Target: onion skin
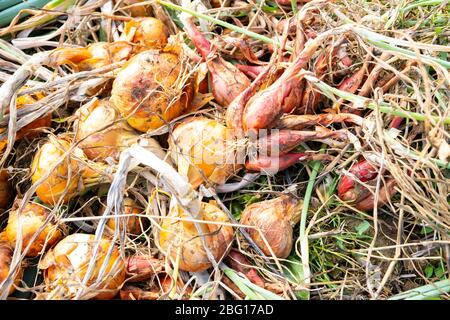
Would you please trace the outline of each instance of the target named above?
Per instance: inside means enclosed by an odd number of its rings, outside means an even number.
[[[146,5],[133,6],[126,9],[130,14],[133,17],[147,17],[151,15],[153,11],[150,5],[146,4]],[[127,6],[140,3],[145,1],[147,0],[125,0],[122,2],[124,6]]]
[[[184,72],[185,67],[177,54],[169,52],[161,52],[154,50],[150,50],[140,53],[129,60],[119,72],[113,83],[111,94],[111,101],[115,107],[119,110],[122,116],[127,119],[130,126],[142,132],[146,132],[152,130],[157,129],[173,119],[181,115],[188,110],[190,102],[192,101],[194,92],[194,83],[193,79],[188,79],[186,84],[181,83],[181,77]]]
[[[0,285],[6,279],[9,273],[13,254],[13,248],[9,245],[10,244],[1,238],[4,236],[0,236]],[[14,285],[19,286],[21,280],[23,275],[23,267],[19,266],[16,273],[14,280]],[[9,296],[15,291],[15,287],[12,285],[9,291]]]
[[[36,194],[43,203],[53,205],[57,203],[62,197],[62,202],[66,203],[78,193],[80,184],[82,185],[82,176],[81,169],[77,161],[71,155],[60,164],[50,174],[36,189]],[[32,175],[31,179],[33,184],[37,182],[41,177],[47,174],[49,169],[57,162],[59,161],[66,151],[70,149],[70,142],[62,138],[57,138],[49,141],[42,145],[36,153],[32,162],[31,169]],[[74,153],[83,156],[81,149],[74,149]],[[68,177],[70,171],[70,177]]]
[[[50,56],[51,59],[50,66],[58,66],[66,64],[76,71],[76,72],[93,70],[105,66],[128,59],[132,53],[133,47],[132,45],[124,41],[117,41],[112,43],[102,42],[95,43],[85,47],[75,48],[58,48],[53,51]]]
[[[86,234],[72,234],[63,239],[52,249],[46,254],[39,264],[39,269],[43,269],[44,280],[48,291],[52,290],[60,285],[64,286],[66,297],[73,298],[77,291],[81,289],[81,283],[86,274],[89,263],[93,256],[93,251],[96,243],[94,235]],[[114,298],[117,293],[119,288],[125,280],[126,274],[125,262],[120,256],[118,248],[114,245],[113,249],[101,281],[99,285],[94,289],[87,289],[87,295],[82,297],[92,299],[105,300]],[[87,286],[93,285],[100,273],[103,263],[108,256],[108,251],[111,244],[111,240],[105,238],[101,239],[94,270],[91,277],[87,282]]]
[[[240,69],[228,62],[219,56],[212,57],[210,56],[213,52],[213,48],[211,44],[198,29],[191,19],[185,19],[183,22],[186,31],[206,63],[211,76],[211,92],[218,103],[226,108],[242,91],[244,91],[251,83],[244,73],[239,70]]]
[[[180,253],[179,260],[179,268],[184,271],[199,272],[206,270],[212,266],[208,258],[196,228],[193,222],[169,219],[163,221],[159,237],[159,242],[166,255],[167,254],[176,262],[178,252]],[[203,236],[207,246],[216,260],[219,261],[226,253],[233,239],[233,228],[226,225],[202,223],[198,223],[202,230]],[[199,214],[196,218],[205,221],[229,223],[227,215],[222,211],[212,202],[208,203],[202,202]],[[170,208],[169,216],[182,218],[186,219],[190,217],[178,204]]]
[[[18,209],[11,211],[9,216],[7,225],[5,229],[5,234],[6,238],[13,247],[20,235],[17,233],[21,233],[22,241],[22,250],[24,251],[30,242],[32,238],[45,223],[45,221],[50,213],[50,210],[39,204],[30,202],[26,204],[22,212],[19,214]],[[50,248],[64,236],[58,226],[51,222],[48,222],[41,233],[33,241],[29,249],[26,253],[26,257],[35,257]]]
[[[164,271],[164,261],[154,258],[150,256],[132,256],[127,258],[127,267],[126,265],[127,276],[132,277],[129,281],[140,281],[147,280],[159,273]]]
[[[143,231],[140,223],[145,224],[139,217],[133,215],[141,214],[143,211],[132,198],[124,198],[123,203],[124,209],[123,213],[132,216],[119,218],[119,222],[122,228],[125,224],[127,234],[134,235],[134,236],[141,235]],[[114,218],[109,218],[106,225],[113,233],[116,228],[116,223]],[[99,215],[101,216],[105,210],[105,207],[101,207]]]
[[[15,139],[16,141],[20,140],[24,138],[31,139],[37,138],[41,133],[38,129],[50,127],[52,122],[52,116],[50,112],[40,118],[33,121],[17,131]],[[45,96],[39,92],[32,95],[25,95],[19,96],[16,100],[16,107],[18,110],[22,108],[26,105],[35,103]],[[5,140],[0,141],[0,153],[7,145],[7,139],[3,139]],[[9,106],[6,111],[7,115],[9,112]],[[0,130],[2,134],[5,129]]]
[[[249,235],[267,256],[272,256],[271,252],[265,243],[264,238],[266,239],[275,256],[279,258],[286,258],[291,252],[293,244],[293,226],[299,221],[300,213],[303,202],[286,195],[284,195],[277,198],[252,204],[245,208],[241,215],[241,222],[242,224],[259,228],[261,232],[254,228],[248,228]]]
[[[0,213],[5,210],[7,210],[10,206],[13,196],[13,188],[10,182],[9,181],[9,175],[7,170],[3,169],[1,170],[0,171]]]
[[[118,121],[120,117],[119,113],[108,100],[102,100],[94,99],[87,104],[82,106],[77,112],[78,118],[75,124],[76,128],[76,140],[81,142],[77,145],[81,148],[88,159],[96,161],[104,161],[107,157],[111,157],[117,160],[121,151],[132,144],[136,142],[138,137],[134,130],[125,123]],[[106,127],[106,129],[100,130]]]
[[[384,169],[381,173],[379,169],[371,165],[367,160],[364,159],[351,167],[349,172],[356,177],[350,176],[343,176],[339,182],[337,189],[338,196],[343,201],[349,202],[355,206],[355,208],[361,211],[371,211],[375,206],[375,199],[373,194],[363,185],[359,181],[363,183],[372,181],[380,174],[384,174]],[[387,179],[386,184],[382,185],[378,193],[378,207],[381,207],[387,203],[391,197],[397,193],[395,189],[396,183],[395,179]]]
[[[229,140],[232,136],[226,127],[214,120],[203,117],[188,118],[176,126],[169,141],[169,149],[173,162],[177,164],[179,173],[187,177],[191,185],[196,189],[204,180],[203,175],[212,183],[220,185],[225,183],[227,179],[240,169],[242,165],[236,164],[235,157],[235,149],[232,144],[234,140]]]
[[[76,135],[75,139],[79,142],[78,146],[90,160],[103,162],[109,157],[117,161],[122,151],[138,141],[140,138],[139,134],[124,121],[121,121],[121,117],[119,111],[117,111],[109,100],[102,100],[94,99],[82,106],[77,112],[78,119],[75,124],[76,130]],[[165,157],[165,153],[157,141],[151,138],[146,138],[148,143],[147,148],[153,152],[162,159]]]
[[[144,18],[136,18],[125,22],[124,27],[124,31],[121,37],[131,42],[136,45],[133,52],[140,52],[145,50],[154,49],[163,49],[168,42],[169,32],[167,28],[161,20],[151,17],[146,17]]]
[[[226,259],[226,261],[230,267],[238,272],[243,274],[253,283],[263,288],[265,284],[264,280],[258,275],[257,269],[253,267],[247,257],[238,251],[233,249],[230,252]]]

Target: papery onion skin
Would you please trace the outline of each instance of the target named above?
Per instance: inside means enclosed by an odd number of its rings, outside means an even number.
[[[4,233],[0,237],[0,285],[6,279],[9,273],[13,254],[13,249],[8,242],[3,239]],[[20,265],[16,272],[14,280],[14,285],[17,286],[19,285],[23,275],[23,269]],[[12,285],[9,291],[9,295],[15,291],[15,287]]]
[[[209,181],[215,184],[221,185],[242,167],[235,159],[236,156],[234,143],[231,139],[232,135],[225,126],[214,120],[203,117],[188,118],[176,126],[169,140],[169,149],[173,162],[177,164],[179,173],[186,176],[193,187],[197,188],[201,183],[205,182],[204,177]]]
[[[28,124],[16,132],[15,140],[17,141],[24,138],[31,139],[38,137],[42,133],[38,129],[50,127],[52,122],[52,117],[51,113],[49,113],[37,119]],[[43,93],[38,92],[33,94],[28,94],[20,96],[16,99],[16,106],[17,110],[21,109],[26,105],[35,103],[44,97]],[[0,152],[6,148],[8,141],[7,143],[7,138],[0,142]],[[6,129],[1,129],[0,133],[6,132]],[[6,113],[9,113],[9,106],[6,111]]]
[[[9,178],[10,178],[7,170],[3,169],[1,170],[0,171],[0,213],[5,210],[8,209],[11,203],[13,196],[13,189],[11,183],[9,182]]]
[[[144,5],[132,6],[126,9],[130,14],[133,17],[147,17],[151,15],[153,11],[150,5],[148,4]],[[136,4],[147,1],[148,0],[125,0],[122,2],[124,6],[129,6],[135,4]]]
[[[159,238],[160,245],[166,253],[176,262],[178,252],[180,253],[179,260],[179,269],[192,272],[200,272],[205,270],[212,266],[208,258],[196,228],[193,222],[177,220],[167,218],[162,222]],[[221,224],[203,223],[199,222],[203,237],[207,246],[217,262],[225,255],[230,246],[233,239],[233,227]],[[199,214],[196,218],[208,222],[230,223],[227,215],[222,211],[212,202],[208,203],[202,202]],[[169,217],[177,217],[189,220],[190,216],[179,205],[171,206]]]
[[[93,70],[102,67],[121,61],[126,60],[130,57],[133,49],[132,45],[124,41],[117,41],[112,43],[102,42],[98,42],[85,47],[75,48],[59,48],[54,50],[50,55],[51,62],[50,63],[51,66],[58,66],[66,64],[75,70],[76,72]]]
[[[80,164],[71,156],[64,159],[36,189],[36,194],[43,203],[53,205],[57,203],[62,197],[62,202],[66,203],[77,194],[80,184],[82,184]],[[41,146],[35,155],[31,166],[32,178],[32,184],[36,183],[41,177],[48,174],[48,172],[55,163],[59,162],[66,151],[70,149],[70,142],[61,137],[56,139],[52,139]],[[78,154],[83,157],[81,149],[74,149],[74,154]],[[68,176],[70,171],[70,178]]]
[[[124,210],[123,214],[131,215],[127,217],[123,217],[119,218],[120,222],[120,226],[126,225],[126,230],[127,234],[136,236],[142,234],[143,230],[141,224],[143,225],[145,223],[137,216],[132,216],[135,215],[142,214],[143,211],[133,199],[129,198],[124,198],[123,202]],[[116,228],[116,223],[115,218],[109,218],[106,225],[113,233]],[[99,215],[102,215],[105,210],[105,206],[100,209]]]
[[[46,254],[39,264],[39,268],[43,270],[44,279],[46,286],[46,290],[52,290],[59,285],[64,286],[65,294],[68,298],[73,298],[77,291],[81,289],[81,284],[86,274],[89,263],[95,253],[93,251],[96,243],[94,235],[86,234],[72,234],[63,239],[52,249]],[[86,288],[87,294],[81,298],[86,298],[103,300],[112,299],[117,293],[119,288],[125,280],[126,276],[125,262],[121,257],[118,248],[113,244],[114,246],[101,281],[99,285],[92,289]],[[93,273],[87,283],[88,287],[94,284],[98,277],[103,263],[108,256],[108,251],[111,244],[111,240],[106,238],[101,238]]]
[[[113,83],[111,94],[111,100],[114,105],[127,120],[130,126],[142,132],[146,132],[152,130],[157,129],[187,111],[194,94],[194,81],[190,77],[185,84],[181,79],[187,71],[185,66],[178,55],[171,52],[162,52],[154,50],[150,50],[140,53],[129,60],[119,72]]]
[[[7,225],[5,229],[5,235],[7,239],[12,246],[15,246],[18,237],[22,237],[22,250],[23,252],[30,242],[32,238],[45,223],[45,221],[50,213],[50,210],[39,204],[30,202],[26,204],[23,210],[19,213],[18,208],[10,212]],[[47,249],[51,247],[62,238],[63,235],[59,227],[50,221],[33,241],[29,249],[26,253],[26,257],[36,257]]]
[[[140,135],[123,120],[122,120],[119,112],[112,104],[109,100],[99,100],[95,98],[88,103],[82,106],[77,112],[78,119],[75,121],[76,133],[75,140],[79,141],[78,146],[84,153],[88,159],[95,161],[103,162],[109,157],[117,161],[121,152],[135,143],[140,139]],[[154,138],[146,138],[147,144],[146,148],[162,159],[165,157],[165,152]]]
[[[124,30],[122,37],[136,45],[133,52],[139,52],[144,50],[155,49],[162,49],[168,43],[169,32],[167,28],[161,20],[151,17],[146,17],[144,18],[136,18],[125,22],[124,26]]]
[[[281,258],[286,258],[291,252],[293,244],[293,227],[299,220],[300,213],[303,202],[296,199],[290,196],[284,195],[277,198],[252,204],[245,208],[241,214],[241,218],[240,222],[245,225],[256,227],[247,229],[250,236],[266,255],[271,256],[272,254],[263,238],[265,238],[276,257]],[[256,229],[259,228],[261,232]]]

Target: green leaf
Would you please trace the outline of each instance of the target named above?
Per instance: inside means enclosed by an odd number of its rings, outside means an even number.
[[[368,221],[364,220],[364,221],[359,224],[359,225],[355,227],[356,232],[357,230],[358,235],[362,235],[367,231],[368,231],[370,227],[370,223]]]
[[[434,273],[436,277],[442,280],[445,279],[445,275],[444,277],[445,272],[444,267],[441,265],[440,265],[434,269]]]
[[[285,276],[294,282],[300,285],[304,284],[304,275],[302,262],[298,259],[296,255],[292,255],[286,259],[289,260],[285,264],[287,268],[284,272]],[[294,292],[297,298],[301,300],[310,300],[310,294],[308,290],[298,290]]]
[[[433,274],[434,270],[434,268],[431,264],[427,265],[424,271],[425,273],[426,278],[431,278]]]

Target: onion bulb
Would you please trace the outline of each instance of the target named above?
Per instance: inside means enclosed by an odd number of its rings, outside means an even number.
[[[252,204],[245,208],[241,215],[241,223],[256,228],[248,228],[249,235],[253,240],[267,256],[272,256],[271,250],[266,246],[266,241],[272,250],[275,256],[279,258],[285,258],[290,254],[293,244],[293,226],[298,223],[303,202],[286,195],[284,195],[277,198]]]
[[[46,223],[47,218],[50,214],[50,210],[39,204],[30,202],[26,204],[23,210],[19,213],[18,208],[10,212],[5,232],[6,238],[12,246],[14,246],[18,238],[22,237],[22,250],[24,251],[29,244],[35,234],[42,228],[42,230],[32,242],[30,247],[26,254],[27,257],[36,257],[47,249],[51,247],[62,238],[62,233],[56,224],[50,221]]]
[[[8,209],[10,205],[13,195],[13,189],[11,184],[9,181],[9,175],[7,171],[8,170],[3,169],[1,170],[0,171],[0,213],[4,210]]]
[[[136,45],[134,52],[139,52],[144,50],[155,49],[162,49],[167,43],[169,33],[167,28],[162,21],[152,17],[147,17],[143,18],[136,18],[125,22],[124,26],[124,30],[121,38],[130,42]]]
[[[191,185],[196,188],[205,181],[204,177],[208,179],[212,183],[220,185],[225,183],[227,179],[240,169],[242,165],[236,164],[235,157],[235,148],[233,144],[232,136],[226,127],[218,122],[204,117],[196,117],[187,119],[176,126],[169,140],[169,151],[174,163],[176,163],[180,174],[187,177]]]
[[[141,235],[143,231],[142,227],[144,222],[136,215],[141,214],[143,211],[133,199],[129,198],[124,198],[123,203],[124,209],[123,214],[130,216],[118,218],[122,229],[125,225],[127,234],[136,236]],[[109,218],[107,221],[107,227],[114,232],[116,228],[116,222],[115,218]],[[101,207],[99,215],[102,215],[105,210],[105,207]]]
[[[179,55],[171,52],[162,52],[150,49],[135,56],[127,62],[119,72],[113,83],[110,100],[132,127],[142,132],[156,129],[187,111],[194,94],[194,79],[185,75],[189,73]]]
[[[3,234],[0,238],[0,287],[3,282],[7,277],[9,273],[13,254],[13,249],[8,242],[2,239]],[[19,266],[15,274],[14,279],[14,285],[17,286],[19,285],[23,275],[23,270],[21,266]],[[9,290],[9,295],[15,291],[15,287],[11,286]]]
[[[75,157],[83,158],[84,156],[81,150],[77,148],[73,149],[73,153],[65,157],[62,161],[53,171],[49,172],[56,163],[59,162],[64,155],[70,148],[70,142],[62,137],[57,138],[52,138],[39,148],[33,159],[31,167],[32,177],[31,177],[33,185],[42,177],[46,176],[45,180],[37,187],[36,194],[43,203],[54,205],[61,199],[65,204],[78,193],[79,189],[83,187],[81,167]]]
[[[226,214],[218,208],[214,202],[207,203],[202,202],[200,211],[198,215],[193,217],[204,222],[197,222],[203,232],[200,236],[193,222],[182,220],[178,220],[167,218],[162,222],[159,238],[159,242],[166,255],[170,256],[174,263],[179,257],[179,268],[185,271],[196,272],[200,272],[205,270],[212,266],[209,260],[201,239],[202,237],[215,260],[218,261],[224,257],[233,239],[233,228],[219,223],[230,223]],[[168,216],[189,220],[190,216],[179,204],[171,205],[170,211]],[[205,222],[216,222],[214,223],[203,223]]]
[[[64,298],[73,298],[80,290],[85,289],[85,295],[82,296],[83,299],[112,299],[117,293],[119,288],[126,278],[126,273],[125,262],[121,257],[117,246],[112,243],[110,239],[104,238],[99,241],[99,248],[95,256],[95,263],[93,271],[87,282],[86,287],[82,285],[85,276],[89,266],[90,260],[94,258],[94,249],[97,242],[94,235],[77,233],[68,236],[62,240],[52,249],[48,252],[40,262],[38,266],[43,271],[44,281],[46,285],[46,291],[51,291],[56,288],[65,289]],[[114,246],[110,254],[109,253],[110,245]],[[102,267],[105,261],[106,266]],[[101,278],[97,281],[101,273]]]
[[[132,45],[124,41],[118,41],[110,43],[102,42],[95,43],[85,47],[73,48],[58,48],[53,51],[50,56],[51,61],[50,65],[55,66],[66,64],[76,71],[86,71],[95,69],[109,65],[120,61],[127,60],[130,56],[132,52]]]
[[[76,135],[75,139],[79,142],[78,146],[80,147],[88,159],[96,161],[104,161],[109,157],[118,160],[119,156],[122,151],[138,141],[140,137],[125,121],[121,121],[120,113],[116,110],[110,101],[106,100],[99,100],[95,98],[80,108],[77,112],[77,119],[75,123],[76,131]],[[162,159],[165,157],[165,153],[157,141],[151,138],[146,138],[148,143],[146,147],[156,155]]]

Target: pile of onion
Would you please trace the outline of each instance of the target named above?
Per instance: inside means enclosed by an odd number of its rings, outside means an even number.
[[[36,188],[36,194],[43,203],[53,205],[62,200],[65,204],[78,193],[83,188],[82,169],[76,158],[83,158],[84,154],[80,149],[75,148],[67,155],[64,154],[71,149],[71,144],[69,140],[61,136],[56,138],[52,137],[43,145],[39,148],[35,155],[31,165],[32,181],[34,185],[41,178],[45,177],[44,181]],[[62,162],[52,171],[52,167],[62,160]]]
[[[118,73],[113,83],[110,100],[132,127],[142,132],[150,131],[158,128],[177,117],[187,112],[194,95],[195,87],[195,79],[189,75],[188,65],[183,60],[182,55],[169,50],[165,51],[149,50],[138,54],[128,61]]]
[[[31,243],[30,247],[26,254],[27,257],[36,257],[47,249],[51,247],[63,237],[62,232],[56,224],[49,220],[50,210],[42,205],[31,202],[26,204],[21,212],[17,208],[10,212],[7,225],[4,232],[7,241],[14,247],[18,238],[22,238],[22,252]]]
[[[196,188],[205,181],[204,177],[210,182],[220,185],[225,183],[228,179],[242,167],[236,161],[236,147],[231,133],[225,126],[214,120],[203,117],[196,117],[184,120],[175,127],[169,140],[169,151],[173,161],[177,165],[178,171],[181,175],[186,176],[191,185]]]
[[[245,208],[241,214],[241,218],[240,222],[245,225],[255,227],[246,229],[253,240],[267,256],[272,256],[272,252],[277,258],[286,258],[291,252],[293,244],[293,226],[299,222],[301,209],[303,205],[303,202],[287,195],[283,195],[277,198],[252,204]]]
[[[119,288],[125,280],[126,276],[126,271],[125,264],[116,245],[106,238],[101,239],[99,243],[99,249],[96,256],[94,269],[85,287],[82,284],[88,269],[89,263],[94,257],[94,248],[98,242],[95,240],[95,235],[85,234],[72,234],[63,239],[52,249],[48,252],[40,262],[38,266],[43,272],[47,292],[59,289],[63,290],[64,298],[73,298],[80,290],[85,289],[82,299],[112,299],[117,293]],[[109,252],[111,244],[113,246],[112,251]]]
[[[134,52],[138,52],[151,49],[163,49],[167,43],[169,32],[163,22],[158,19],[151,17],[144,17],[128,20],[124,25],[124,31],[120,38],[135,44]]]
[[[76,133],[75,140],[79,142],[78,146],[84,153],[88,159],[96,161],[104,161],[109,157],[117,161],[121,152],[139,140],[140,138],[139,134],[124,121],[122,120],[119,112],[112,104],[109,100],[99,100],[95,98],[88,103],[82,106],[77,112],[77,119],[75,123]],[[147,148],[163,160],[165,153],[157,141],[151,138],[147,138]]]
[[[163,220],[159,237],[159,242],[165,254],[171,258],[174,264],[178,261],[178,265],[181,270],[193,272],[201,272],[213,266],[209,260],[201,239],[203,238],[207,247],[217,262],[223,258],[230,247],[233,237],[233,228],[222,223],[230,223],[227,215],[213,202],[208,203],[202,202],[200,213],[193,219],[200,220],[204,220],[198,222],[202,234],[199,234],[195,225],[192,221],[188,221],[185,219],[191,219],[190,215],[180,206],[177,204],[171,206],[168,217]],[[169,217],[181,218],[176,220]]]
[[[6,279],[9,273],[13,254],[13,250],[9,243],[0,237],[0,287],[5,279]],[[23,270],[21,266],[19,266],[14,277],[14,286],[11,286],[9,290],[9,294],[12,294],[15,290],[15,286],[19,285],[23,275]]]

